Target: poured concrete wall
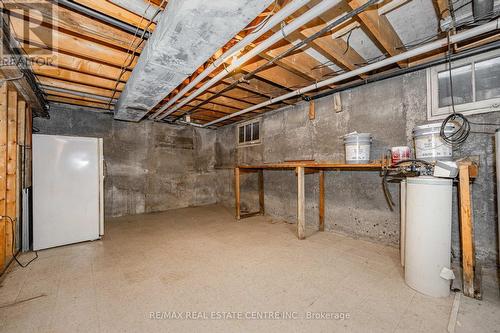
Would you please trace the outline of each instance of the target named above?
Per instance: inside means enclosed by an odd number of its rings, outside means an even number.
[[[412,146],[412,130],[415,125],[426,123],[426,74],[422,71],[349,90],[341,93],[343,112],[335,113],[331,96],[316,101],[316,120],[308,120],[308,106],[306,102],[267,114],[263,118],[261,133],[262,144],[243,148],[236,148],[235,127],[229,126],[218,130],[215,146],[216,156],[215,164],[219,180],[216,192],[221,202],[229,206],[234,206],[232,168],[236,163],[246,164],[265,162],[281,162],[286,160],[313,159],[320,161],[344,161],[344,145],[340,136],[353,131],[373,133],[372,158],[379,159],[387,147],[403,145]],[[371,239],[397,246],[399,241],[399,206],[391,213],[385,201],[378,172],[340,172],[328,171],[326,175],[325,229]],[[481,172],[473,187],[476,253],[479,259],[487,264],[496,262],[497,244],[493,141],[492,135],[473,134],[464,146],[455,152],[455,158],[479,154],[481,161]],[[293,171],[264,171],[266,213],[276,218],[294,223],[296,219],[296,178]],[[309,225],[318,225],[318,174],[310,174],[305,177],[306,189],[306,220]],[[242,207],[249,211],[256,211],[258,202],[256,175],[242,175]],[[454,254],[459,258],[459,241],[456,198],[456,190],[454,196],[454,220],[452,233]],[[390,190],[395,201],[399,202],[399,185],[391,184]],[[470,118],[493,121],[498,118],[496,114],[487,114]]]
[[[115,121],[111,115],[65,108],[53,108],[50,113],[51,119],[36,118],[33,125],[44,134],[98,137],[104,138],[104,155],[107,172],[105,180],[105,215],[110,216],[118,216],[160,211],[176,208],[216,203],[215,189],[212,184],[213,178],[211,160],[214,155],[211,149],[206,149],[210,144],[210,136],[215,140],[215,133],[210,130],[195,129],[188,127],[149,122],[135,123]]]

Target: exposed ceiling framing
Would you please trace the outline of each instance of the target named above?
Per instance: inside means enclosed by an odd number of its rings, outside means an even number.
[[[320,30],[333,21],[364,4],[368,0],[343,0],[334,7],[251,59],[203,93],[164,119],[173,122],[189,112],[192,121],[204,124],[294,90],[363,66],[374,61],[399,54],[426,38],[442,37],[446,34],[439,29],[440,22],[451,14],[447,0],[420,0],[400,1],[390,6],[391,0],[385,0],[355,16],[319,37],[304,47],[277,61],[233,89],[219,93],[244,75],[254,70]],[[49,102],[87,107],[110,111],[123,90],[140,55],[145,42],[117,26],[52,1],[42,0],[33,3],[12,0],[4,2],[11,20],[11,26],[19,42],[28,56],[35,59],[40,56],[39,50],[49,51],[51,61],[47,63],[32,63],[33,71]],[[263,24],[272,15],[288,4],[291,0],[277,0],[216,53],[149,112],[145,118],[152,115],[228,49]],[[140,16],[117,5],[120,1],[96,0],[67,0],[139,29],[145,29],[154,34],[155,24]],[[443,54],[447,50],[438,50],[423,57],[398,63],[373,73],[368,73],[349,80],[347,84],[366,79],[373,75],[413,66]],[[220,122],[216,126],[222,126],[249,118],[296,102],[299,96]],[[230,64],[228,60],[172,105],[176,105]],[[254,48],[283,27],[278,25],[246,47],[240,56]],[[312,0],[286,19],[282,24],[288,24],[321,1]],[[37,26],[36,33],[25,34],[23,30],[28,21]],[[151,2],[151,8],[157,8],[163,1],[156,0]],[[166,0],[163,4],[164,10],[170,10]],[[489,41],[496,38],[487,35]],[[331,86],[322,89],[336,88]]]

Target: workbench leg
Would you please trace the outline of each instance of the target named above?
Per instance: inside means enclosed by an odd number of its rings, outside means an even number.
[[[320,170],[319,173],[319,231],[324,231],[324,212],[325,208],[324,203],[324,196],[325,192],[324,191],[324,187],[325,177],[324,170]]]
[[[296,167],[297,179],[297,219],[297,233],[298,239],[305,239],[305,203],[304,172],[304,167],[298,166],[300,167]]]
[[[473,236],[473,229],[471,213],[470,188],[469,169],[469,165],[459,165],[459,188],[460,210],[460,225],[461,229],[462,251],[463,286],[463,294],[470,297],[474,297],[474,281],[475,259]]]
[[[234,172],[234,176],[235,194],[234,192],[235,198],[235,217],[238,221],[240,218],[240,169],[235,167]]]
[[[264,215],[265,214],[264,197],[264,182],[263,171],[262,169],[258,172],[259,192],[259,211],[261,215]]]

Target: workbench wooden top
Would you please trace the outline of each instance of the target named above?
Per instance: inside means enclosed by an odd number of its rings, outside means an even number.
[[[315,169],[335,169],[358,170],[382,170],[382,163],[358,164],[350,164],[330,162],[285,162],[283,163],[257,164],[258,165],[238,165],[237,168],[244,169],[294,169],[300,167]]]

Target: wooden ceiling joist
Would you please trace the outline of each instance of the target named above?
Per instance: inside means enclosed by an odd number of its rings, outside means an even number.
[[[381,47],[383,51],[392,56],[399,54],[405,51],[404,45],[400,38],[385,15],[379,15],[378,12],[377,7],[373,6],[358,14],[358,18],[361,20],[362,26],[366,27],[365,32],[372,37],[371,40]],[[346,0],[351,8],[354,9],[365,4],[368,0]],[[400,63],[400,67],[405,67],[405,63]]]
[[[72,55],[80,56],[100,62],[116,66],[121,67],[129,56],[125,51],[121,51],[111,47],[91,41],[86,40],[55,30],[42,26],[37,29],[37,34],[31,34],[28,36],[24,36],[23,31],[24,27],[22,19],[12,16],[11,21],[12,25],[16,34],[21,41],[34,46],[42,48],[51,48]],[[46,41],[56,41],[58,45],[45,45]],[[132,63],[133,67],[137,60],[137,56]]]
[[[47,0],[41,0],[34,2],[27,1],[17,2],[10,2],[5,4],[13,16],[24,19],[25,21],[29,20],[33,24],[39,24],[42,22],[46,27],[64,31],[75,34],[85,39],[99,41],[105,44],[114,45],[118,48],[125,50],[139,46],[139,37],[132,45],[133,35],[122,30],[70,10],[60,6],[56,6]],[[24,14],[29,13],[29,18]],[[140,53],[141,48],[137,49]]]

